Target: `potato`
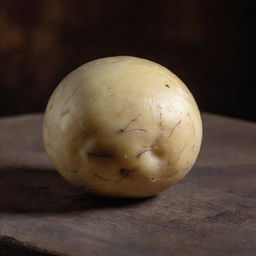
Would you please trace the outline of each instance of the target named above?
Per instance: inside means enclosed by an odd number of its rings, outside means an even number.
[[[193,97],[182,81],[170,71],[162,66],[151,61],[139,58],[126,56],[118,56],[99,59],[88,63],[78,68],[68,75],[58,86],[49,100],[44,117],[43,132],[44,145],[49,157],[62,176],[71,183],[82,188],[91,193],[107,196],[120,197],[145,197],[154,195],[174,184],[185,176],[194,165],[200,149],[202,134],[202,124],[199,110]]]

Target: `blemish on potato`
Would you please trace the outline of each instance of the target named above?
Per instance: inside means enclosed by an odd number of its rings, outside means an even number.
[[[160,113],[159,114],[159,125],[161,134],[164,134],[164,128],[162,116],[162,109],[160,105],[158,107]]]
[[[187,115],[189,119],[191,122],[193,129],[194,135],[196,132],[195,129],[196,131],[194,123],[190,115],[190,113],[187,113]]]
[[[121,134],[122,133],[125,133],[133,131],[147,132],[147,130],[145,129],[139,128],[135,128],[133,129],[126,130],[120,129]]]
[[[155,155],[159,157],[163,157],[164,155],[164,151],[156,147],[154,147],[152,151]]]
[[[121,128],[119,132],[123,133],[124,132],[126,131],[129,126],[139,118],[140,114],[139,115],[127,123],[127,125],[123,128]]]
[[[66,101],[64,105],[67,105],[71,99],[77,92],[79,88],[80,87],[76,87],[70,95]]]
[[[86,129],[81,120],[78,120],[78,123],[80,128],[83,132],[92,133],[96,133],[96,131],[94,131]]]
[[[137,158],[141,157],[143,154],[153,149],[152,148],[151,146],[150,148],[148,148],[144,150],[136,155]]]
[[[114,156],[114,154],[109,152],[103,152],[92,150],[93,151],[88,151],[87,154],[88,158],[101,158],[99,157],[106,158],[110,158]]]
[[[97,174],[94,174],[94,176],[104,181],[109,182],[112,180],[109,180],[105,178],[104,178],[101,176]]]
[[[132,171],[127,169],[121,168],[119,171],[120,175],[124,177],[130,176],[132,172]]]
[[[176,122],[176,124],[172,129],[168,137],[170,137],[178,126],[178,124],[179,126],[181,122],[181,118],[177,124]]]
[[[171,87],[167,84],[164,85],[168,88],[169,88]]]
[[[62,115],[63,118],[67,113],[68,115],[69,109],[66,109],[62,112],[61,116]]]

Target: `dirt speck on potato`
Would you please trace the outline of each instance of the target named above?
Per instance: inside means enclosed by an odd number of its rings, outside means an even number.
[[[125,177],[130,176],[131,176],[132,171],[127,169],[121,168],[119,171],[121,176]]]

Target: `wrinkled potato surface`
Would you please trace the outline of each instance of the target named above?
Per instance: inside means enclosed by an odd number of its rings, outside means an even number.
[[[43,136],[45,148],[49,157],[60,174],[71,183],[95,194],[118,197],[144,197],[156,194],[174,184],[185,176],[194,165],[200,149],[202,134],[202,126],[200,114],[196,102],[188,89],[180,79],[167,69],[157,63],[144,59],[125,56],[98,59],[81,66],[69,74],[57,87],[49,100],[45,114],[43,128]]]

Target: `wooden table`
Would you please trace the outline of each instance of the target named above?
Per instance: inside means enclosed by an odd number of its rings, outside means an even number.
[[[0,119],[0,255],[67,255],[71,256],[104,255],[125,255],[134,256],[139,255],[220,256],[224,255],[241,256],[256,256],[256,124],[209,114],[203,114],[204,128],[204,137],[202,149],[197,164],[190,173],[179,183],[158,196],[143,200],[127,199],[108,199],[91,196],[74,188],[66,182],[55,172],[47,159],[42,146],[41,132],[42,114]]]

